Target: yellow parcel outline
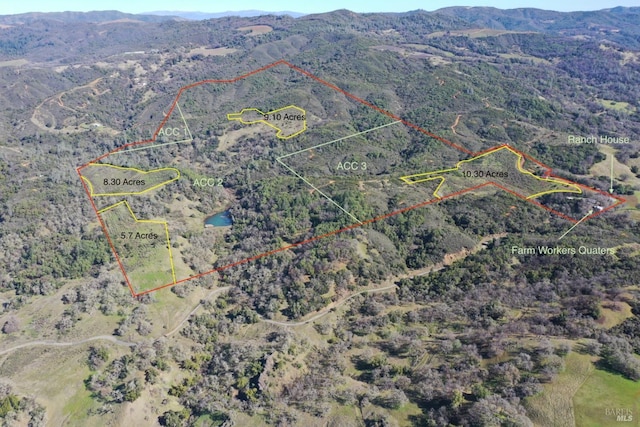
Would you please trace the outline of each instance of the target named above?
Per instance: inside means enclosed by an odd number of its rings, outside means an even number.
[[[263,123],[277,130],[276,136],[280,139],[288,139],[296,136],[302,133],[307,130],[306,120],[306,111],[303,109],[294,105],[291,105],[271,111],[266,113],[256,108],[247,108],[243,109],[238,113],[231,113],[227,114],[227,119],[230,121],[238,121],[243,124],[250,124]],[[251,121],[243,121],[242,116],[245,112],[252,111],[257,111],[262,117],[266,114],[271,114],[291,108],[295,109],[301,112],[305,117],[303,121],[303,129],[293,134],[285,136],[282,136],[282,129],[272,124],[268,121],[263,119]]]
[[[445,176],[438,176],[441,174],[458,170],[462,164],[471,162],[488,155],[493,154],[503,149],[510,151],[518,157],[516,161],[516,166],[519,172],[530,175],[538,180],[572,187],[576,190],[560,189],[555,189],[539,192],[525,197],[527,200],[539,197],[546,194],[556,193],[561,192],[581,194],[583,191],[579,186],[560,179],[550,178],[541,178],[529,171],[522,168],[525,159],[523,155],[507,146],[503,146],[499,148],[482,154],[475,157],[458,162],[454,168],[445,169],[436,171],[410,175],[400,177],[401,180],[410,185],[437,179],[441,180],[433,193],[436,198],[440,199],[442,196],[438,195],[439,190],[446,180]],[[414,181],[413,178],[421,178]]]
[[[169,254],[171,268],[173,281],[174,285],[176,282],[176,276],[174,263],[171,249],[171,245],[169,233],[168,222],[161,220],[142,220],[137,218],[126,200],[124,200],[115,204],[103,209],[99,210],[97,214],[101,214],[118,206],[124,204],[127,208],[131,216],[136,223],[145,223],[160,224],[164,226],[165,230],[167,247]]]
[[[86,166],[101,167],[108,167],[123,170],[132,170],[142,174],[148,174],[166,170],[171,170],[177,173],[176,177],[140,191],[134,192],[106,193],[94,193],[94,188],[89,178],[82,176],[81,177],[88,185],[90,194],[92,197],[103,196],[118,196],[137,195],[142,194],[168,184],[179,179],[181,175],[178,169],[170,167],[160,168],[147,171],[131,167],[125,167],[106,164],[89,164]]]

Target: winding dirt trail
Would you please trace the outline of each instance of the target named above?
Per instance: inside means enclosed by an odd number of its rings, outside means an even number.
[[[0,351],[0,356],[8,354],[16,350],[27,348],[40,346],[61,347],[70,347],[84,344],[89,342],[102,340],[111,342],[117,345],[131,347],[137,345],[137,343],[122,340],[112,335],[98,335],[76,341],[66,342],[62,342],[46,340],[39,340],[23,343]],[[180,329],[185,322],[201,307],[202,303],[198,303],[171,331],[164,334],[166,337],[170,336]],[[217,294],[228,291],[232,287],[227,285],[227,287],[217,288],[210,292],[203,300],[206,300]]]
[[[388,291],[396,288],[396,284],[393,284],[378,288],[367,289],[354,293],[335,303],[326,307],[313,316],[305,320],[298,322],[282,322],[261,318],[261,322],[273,324],[281,326],[291,327],[296,326],[301,326],[312,322],[324,316],[337,307],[360,295],[367,293],[382,292]]]
[[[302,326],[315,321],[326,315],[336,308],[344,304],[350,300],[362,294],[389,291],[396,288],[395,282],[404,279],[421,276],[441,270],[455,262],[475,253],[484,248],[485,244],[495,239],[505,237],[508,233],[500,233],[486,236],[474,247],[470,249],[464,249],[456,253],[446,255],[444,261],[421,269],[413,270],[407,273],[396,276],[386,280],[381,287],[365,289],[352,294],[338,301],[332,303],[307,319],[296,322],[275,321],[275,320],[260,318],[261,322],[288,327]]]
[[[167,332],[162,336],[168,337],[172,335],[179,330],[182,326],[191,316],[197,312],[202,305],[202,302],[199,302],[171,331]],[[217,288],[210,292],[206,297],[201,299],[201,301],[207,300],[213,296],[223,292],[225,292],[232,288],[230,286],[225,286],[227,287]]]
[[[455,121],[451,127],[452,131],[455,135],[458,135],[455,128],[458,126],[461,116],[461,114],[458,114],[455,120]]]
[[[105,77],[100,77],[86,84],[78,86],[72,88],[58,93],[48,97],[41,102],[35,107],[30,119],[33,124],[41,130],[55,134],[84,132],[84,129],[76,129],[76,127],[67,127],[60,129],[55,128],[57,124],[55,117],[47,111],[47,104],[52,103],[56,103],[61,109],[69,110],[72,114],[83,115],[87,114],[76,109],[66,106],[62,98],[67,95],[80,90],[89,89],[93,92],[93,96],[99,96],[107,93],[110,89],[105,89],[104,91],[100,91],[97,86]],[[51,126],[47,126],[44,120],[47,117],[52,120]]]
[[[19,349],[40,346],[63,347],[69,347],[84,344],[93,341],[103,340],[112,342],[117,345],[132,347],[136,345],[136,343],[121,340],[112,335],[100,335],[87,338],[82,340],[70,342],[63,342],[40,340],[28,342],[0,351],[0,356],[7,354]]]
[[[486,243],[497,238],[505,237],[507,233],[500,233],[484,237],[475,247],[452,254],[448,254],[442,262],[423,268],[389,278],[378,287],[358,291],[330,304],[307,319],[295,322],[278,321],[260,318],[261,322],[287,327],[302,326],[313,322],[326,315],[336,308],[346,303],[357,296],[368,293],[386,292],[397,288],[395,284],[398,280],[420,276],[441,270],[451,264],[483,249]],[[61,347],[70,347],[84,344],[89,342],[103,340],[111,342],[117,345],[131,347],[137,345],[137,343],[122,340],[112,335],[99,335],[76,341],[68,342],[61,342],[45,340],[39,340],[23,343],[0,351],[0,357],[20,349],[40,346]],[[200,309],[202,302],[200,302],[171,330],[162,336],[169,337],[176,333],[192,315]],[[229,291],[233,286],[226,286],[213,290],[200,301],[205,301],[218,294]]]

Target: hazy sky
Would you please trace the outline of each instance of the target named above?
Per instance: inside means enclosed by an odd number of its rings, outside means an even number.
[[[316,13],[345,8],[357,12],[401,12],[418,9],[433,10],[448,6],[491,6],[501,8],[534,7],[544,9],[565,11],[584,10],[595,10],[619,6],[640,6],[640,0],[566,0],[562,1],[554,0],[401,0],[329,0],[315,1],[303,0],[299,1],[283,0],[238,0],[222,1],[200,0],[91,0],[2,0],[0,6],[0,15],[30,12],[112,10],[134,13],[163,10],[215,12],[247,10],[292,11],[306,13]]]

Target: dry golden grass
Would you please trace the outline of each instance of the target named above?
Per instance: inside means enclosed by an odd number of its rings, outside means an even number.
[[[571,352],[566,359],[566,369],[555,378],[552,383],[544,384],[544,391],[539,395],[526,399],[525,403],[527,408],[529,417],[533,422],[535,426],[546,427],[550,426],[563,427],[572,427],[576,425],[573,407],[573,397],[589,377],[594,370],[591,356],[583,355]]]
[[[631,306],[625,302],[602,301],[601,306],[601,312],[602,314],[600,319],[598,319],[598,324],[605,329],[609,329],[620,324],[628,318],[633,317],[633,314],[631,310]]]
[[[28,60],[24,59],[16,59],[14,60],[0,61],[0,68],[3,67],[17,67],[28,64],[29,62]]]
[[[459,36],[464,36],[472,38],[480,38],[497,36],[507,34],[536,34],[535,32],[527,31],[513,31],[482,28],[474,29],[459,30],[449,31],[448,33],[452,35]],[[441,37],[447,33],[443,31],[438,31],[428,35],[428,39],[429,38]]]
[[[264,34],[271,32],[273,28],[267,25],[255,25],[251,26],[241,27],[236,30],[241,31],[246,31],[250,32],[246,36],[254,36]]]
[[[264,124],[263,127],[245,126],[239,129],[226,131],[224,134],[219,137],[218,142],[218,146],[215,151],[225,151],[234,145],[242,138],[246,138],[255,136],[260,134],[260,132],[270,129]]]
[[[615,148],[607,145],[599,145],[599,150],[607,156],[606,159],[592,166],[590,170],[590,175],[595,176],[603,176],[610,177],[611,173],[611,156],[614,156],[613,161],[613,175],[615,179],[630,185],[636,186],[640,185],[640,181],[630,169],[630,167],[625,164],[619,162],[615,157]]]
[[[211,48],[203,47],[198,47],[200,48],[195,48],[189,51],[189,55],[194,56],[194,55],[213,56],[225,56],[237,52],[237,49],[224,47]]]

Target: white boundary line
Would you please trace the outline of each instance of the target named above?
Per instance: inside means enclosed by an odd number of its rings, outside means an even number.
[[[290,167],[280,160],[280,158],[275,159],[293,174],[304,182],[312,188],[341,210],[348,215],[353,219],[359,223],[362,224],[360,220],[352,214],[346,210],[339,204],[332,199],[316,187],[303,177]]]
[[[186,140],[175,141],[166,143],[158,144],[135,148],[119,151],[109,154],[112,155],[119,154],[123,154],[136,151],[148,149],[175,144],[187,142],[190,142],[194,139],[184,139]]]
[[[193,137],[190,131],[190,129],[188,125],[181,109],[178,102],[176,100],[176,106],[179,112],[184,124],[187,131],[189,135],[190,140],[193,140]]]
[[[363,131],[350,135],[327,142],[322,143],[315,146],[304,149],[291,153],[278,157],[278,159],[282,159],[288,157],[308,151],[313,149],[331,144],[338,142],[357,136],[371,132],[388,126],[396,124],[402,122],[399,120],[393,122],[378,126],[368,130]]]
[[[176,106],[178,111],[187,131],[189,138],[184,140],[168,142],[169,143],[156,144],[135,148],[128,149],[111,153],[111,155],[116,154],[121,154],[153,148],[158,147],[181,143],[193,141],[193,137],[189,127],[185,119],[181,109],[178,102],[176,102]],[[125,135],[126,138],[126,132]]]
[[[326,142],[304,149],[275,158],[278,163],[279,163],[304,182],[320,194],[330,202],[357,222],[361,224],[363,223],[356,217],[335,201],[330,197],[315,186],[292,168],[283,162],[281,159],[305,152],[313,149],[349,139],[350,138],[371,132],[382,128],[402,122],[400,120],[392,122],[350,135]]]

